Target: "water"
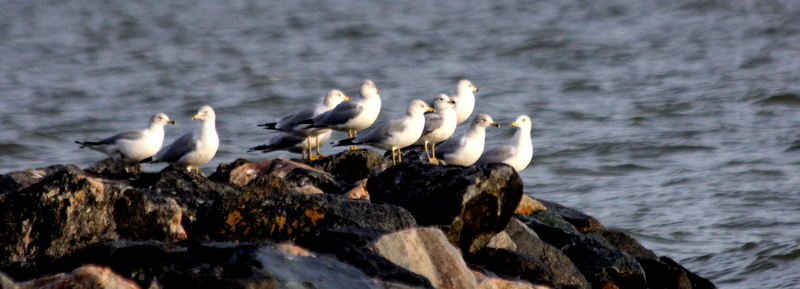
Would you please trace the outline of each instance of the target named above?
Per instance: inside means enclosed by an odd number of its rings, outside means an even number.
[[[450,1],[398,3],[403,1],[296,1],[285,3],[250,1],[0,1],[0,153],[0,173],[68,162],[84,167],[104,157],[96,152],[77,149],[74,140],[96,140],[121,130],[142,128],[154,112],[165,112],[179,123],[166,129],[168,142],[197,125],[189,119],[202,104],[210,104],[217,110],[221,149],[204,171],[242,157],[254,160],[295,156],[288,153],[246,154],[247,148],[260,144],[269,136],[255,126],[316,100],[334,87],[353,95],[363,79],[373,79],[381,90],[384,106],[379,121],[399,116],[412,98],[430,99],[450,89],[458,79],[469,78],[479,89],[477,110],[506,125],[522,113],[533,116],[534,163],[521,173],[528,194],[583,210],[611,228],[627,231],[659,255],[669,256],[723,288],[800,288],[800,151],[798,110],[800,89],[800,1],[741,1]],[[488,146],[503,143],[514,131],[508,127],[488,130]],[[165,165],[146,165],[153,172]],[[782,101],[769,97],[789,93]],[[324,153],[339,151],[327,146]]]

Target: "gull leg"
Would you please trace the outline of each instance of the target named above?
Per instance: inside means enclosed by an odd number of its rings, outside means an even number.
[[[431,163],[438,164],[440,164],[439,160],[436,158],[435,151],[435,147],[436,143],[432,143],[431,148],[431,152],[432,158],[430,159]]]
[[[402,162],[402,153],[400,148],[397,149],[398,155],[398,162]]]
[[[427,145],[428,145],[428,141],[425,141],[424,144],[424,149],[427,157],[430,163],[431,160],[431,157],[429,153]]]
[[[396,165],[397,161],[396,160],[396,155],[394,149],[391,150],[392,154],[393,165]]]
[[[327,156],[329,155],[322,155],[320,151],[320,143],[319,136],[316,137],[316,142],[317,158],[329,157]]]
[[[357,131],[350,131],[348,132],[352,132],[352,134],[351,138],[356,138],[357,136]],[[359,150],[359,148],[355,146],[351,146],[350,149],[351,150]]]
[[[308,159],[313,161],[314,160],[318,159],[318,157],[315,157],[313,154],[313,148],[312,146],[310,137],[308,138],[307,139],[307,147]]]

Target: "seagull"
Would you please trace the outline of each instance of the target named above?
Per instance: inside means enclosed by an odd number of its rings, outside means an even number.
[[[531,120],[527,115],[520,115],[514,122],[509,125],[512,127],[518,127],[518,129],[507,145],[502,145],[491,149],[483,153],[480,158],[476,161],[476,165],[481,165],[491,163],[505,163],[513,167],[518,172],[526,168],[532,159],[533,153],[533,148],[530,135],[532,125]]]
[[[269,139],[262,145],[254,147],[249,149],[248,152],[259,151],[266,153],[278,150],[283,150],[302,154],[304,159],[308,153],[310,156],[312,148],[310,139],[313,137],[308,137],[298,136],[294,134],[285,132],[280,133],[275,135]],[[321,142],[327,142],[331,135],[332,131],[327,128],[326,132],[314,137],[317,141],[317,145]],[[317,147],[318,152],[319,154],[319,147]]]
[[[449,96],[451,100],[456,101],[455,109],[457,117],[457,124],[460,124],[466,121],[472,113],[475,105],[475,96],[473,92],[477,92],[479,90],[468,80],[464,79],[459,81]]]
[[[392,156],[393,164],[403,161],[400,150],[412,144],[419,139],[423,131],[425,124],[424,111],[436,111],[421,100],[413,100],[407,108],[405,116],[382,123],[372,130],[360,136],[339,141],[335,146],[352,145],[362,144],[392,151]]]
[[[436,112],[425,114],[425,126],[421,137],[414,144],[416,145],[423,144],[426,155],[429,161],[433,163],[437,161],[431,156],[435,155],[435,147],[436,143],[443,141],[452,136],[456,128],[456,113],[454,109],[455,102],[450,99],[446,94],[441,94],[431,103]],[[428,145],[431,142],[431,151],[429,154]]]
[[[199,119],[202,123],[192,131],[183,135],[167,146],[158,151],[153,157],[144,160],[141,162],[166,162],[178,169],[186,169],[187,171],[199,173],[199,167],[205,164],[213,158],[217,151],[219,144],[219,139],[215,127],[215,114],[213,109],[209,106],[203,106],[191,120]]]
[[[305,125],[300,124],[301,121],[310,119],[319,115],[332,109],[342,102],[351,99],[342,92],[334,89],[330,91],[327,95],[321,98],[319,102],[311,106],[306,107],[295,113],[285,115],[278,118],[276,122],[257,125],[269,130],[276,130],[294,134],[294,135],[308,140],[310,149],[310,143],[313,138],[316,142],[317,152],[317,156],[314,156],[309,149],[308,159],[314,160],[324,156],[320,155],[319,150],[320,143],[327,141],[329,139],[321,140],[317,136],[331,133],[329,129],[304,129]]]
[[[357,131],[365,129],[374,123],[381,109],[381,101],[379,91],[375,85],[371,80],[365,80],[362,84],[359,92],[360,98],[339,104],[331,110],[305,121],[299,122],[305,124],[311,124],[304,129],[315,128],[328,128],[340,131],[347,131],[349,139],[357,137]],[[350,149],[356,149],[354,146]]]
[[[164,127],[167,123],[176,124],[173,120],[169,119],[167,115],[163,113],[157,113],[150,118],[149,127],[143,130],[135,130],[122,132],[100,141],[96,142],[74,142],[81,145],[80,148],[87,147],[90,149],[101,152],[109,156],[116,162],[122,161],[126,166],[138,164],[141,160],[154,155],[161,148],[164,138]]]
[[[449,165],[454,165],[469,166],[475,163],[479,158],[483,151],[485,139],[485,129],[491,125],[499,127],[499,124],[495,123],[489,115],[485,114],[478,114],[473,120],[467,131],[455,137],[449,139],[440,145],[434,156],[442,160]]]

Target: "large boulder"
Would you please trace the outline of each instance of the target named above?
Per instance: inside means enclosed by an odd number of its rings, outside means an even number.
[[[11,192],[20,190],[37,183],[57,172],[64,171],[68,171],[79,174],[84,173],[79,167],[69,164],[71,165],[55,165],[44,168],[33,169],[11,172],[0,177],[0,195]]]
[[[326,172],[305,164],[281,158],[267,160],[259,163],[251,162],[243,159],[239,159],[229,165],[220,165],[215,173],[211,175],[208,179],[219,182],[228,182],[249,191],[265,191],[269,194],[285,194],[290,193],[313,194],[329,193],[334,194],[344,194],[356,186],[341,180]]]
[[[187,238],[186,234],[180,224],[181,210],[175,201],[159,196],[133,189],[129,186],[112,181],[87,176],[81,172],[70,169],[55,172],[40,181],[21,190],[7,193],[0,199],[0,219],[5,224],[0,230],[0,243],[4,244],[3,249],[3,262],[28,261],[38,258],[57,258],[68,255],[78,249],[111,240],[139,240],[152,239],[172,242]]]
[[[636,260],[628,254],[615,248],[607,241],[598,236],[590,237],[570,228],[566,228],[561,224],[553,221],[559,219],[548,210],[533,211],[530,216],[516,214],[517,218],[534,231],[544,241],[561,250],[592,284],[603,284],[614,285],[620,288],[647,288],[644,270]]]
[[[402,206],[412,213],[418,224],[425,226],[435,225],[441,227],[450,241],[464,252],[476,252],[486,245],[494,235],[503,230],[512,216],[522,196],[522,180],[513,168],[504,164],[494,164],[468,167],[456,166],[438,166],[419,161],[407,161],[388,168],[380,174],[370,177],[366,186],[372,201],[376,203],[387,203]]]
[[[503,277],[520,279],[532,282],[532,283],[548,285],[558,289],[563,288],[555,282],[555,277],[546,265],[534,257],[512,251],[506,249],[484,248],[476,253],[466,256],[465,259],[469,264],[479,266],[496,274]]]
[[[197,222],[204,224],[203,231],[194,238],[206,241],[234,241],[241,242],[264,241],[285,241],[307,236],[313,236],[325,230],[347,227],[365,228],[386,231],[396,231],[416,225],[414,219],[408,211],[400,207],[384,204],[375,204],[364,201],[352,200],[342,196],[326,194],[306,195],[290,194],[288,195],[271,195],[258,199],[254,199],[241,195],[230,195],[216,203],[206,216]]]
[[[516,252],[530,256],[540,261],[549,269],[553,276],[553,286],[557,288],[582,289],[588,289],[590,286],[583,274],[577,269],[567,255],[557,248],[541,240],[537,234],[520,221],[516,219],[512,219],[505,230],[516,246]]]
[[[582,212],[556,203],[538,199],[538,203],[545,206],[547,210],[573,225],[578,232],[584,233],[602,231],[606,229],[597,219]]]
[[[409,229],[384,235],[370,243],[366,247],[394,263],[415,273],[426,277],[436,289],[473,289],[478,287],[475,277],[469,269],[458,251],[447,239],[442,231],[436,228],[426,227]]]

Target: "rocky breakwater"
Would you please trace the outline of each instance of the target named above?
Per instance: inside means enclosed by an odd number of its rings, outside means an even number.
[[[390,167],[389,160],[369,150],[349,151],[320,160],[303,163],[281,159],[257,163],[244,160],[221,166],[208,177],[167,168],[160,172],[131,175],[107,160],[83,170],[69,164],[9,173],[0,178],[0,236],[3,257],[0,261],[0,288],[715,288],[710,282],[690,272],[668,258],[655,255],[626,234],[605,229],[599,221],[580,212],[524,195],[521,179],[510,166],[495,164],[478,167],[439,166],[413,160]]]

